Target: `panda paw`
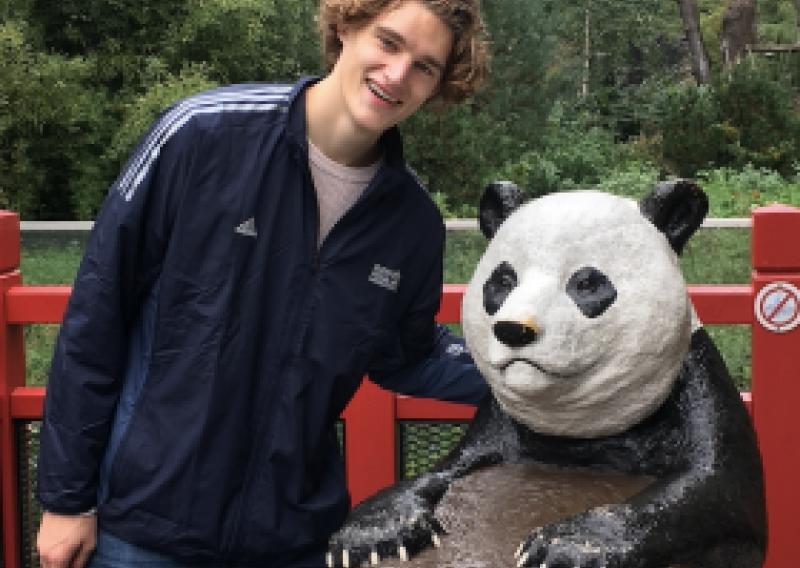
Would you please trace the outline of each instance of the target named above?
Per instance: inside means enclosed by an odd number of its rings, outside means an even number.
[[[632,565],[630,561],[635,558],[641,559],[636,551],[635,539],[625,537],[626,532],[620,520],[606,511],[604,515],[584,515],[542,527],[532,532],[519,547],[515,554],[518,567],[543,568],[622,568]]]
[[[432,546],[440,546],[440,537],[446,533],[440,523],[428,509],[417,507],[397,507],[395,503],[392,508],[372,510],[349,519],[343,528],[331,537],[326,561],[329,568],[356,568],[366,563],[373,565],[386,558],[397,557],[404,561]]]

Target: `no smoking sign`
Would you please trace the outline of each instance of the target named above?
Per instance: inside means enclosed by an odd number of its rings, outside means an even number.
[[[755,313],[760,323],[767,329],[774,332],[786,332],[795,328],[800,322],[800,291],[791,284],[783,282],[774,282],[761,289],[755,300]]]

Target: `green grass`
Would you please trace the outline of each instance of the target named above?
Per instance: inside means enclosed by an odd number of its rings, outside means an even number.
[[[688,284],[748,284],[750,277],[750,248],[749,229],[716,228],[712,229],[702,228],[687,244],[681,259],[681,267]],[[468,283],[476,265],[485,250],[488,241],[477,231],[450,231],[447,236],[445,266],[445,283]]]
[[[22,250],[21,269],[23,277],[23,282],[27,285],[71,285],[75,277],[88,234],[84,232],[33,232],[25,231],[22,236]]]
[[[749,231],[745,229],[701,229],[687,245],[681,263],[688,284],[747,284],[750,278]],[[24,283],[28,285],[71,285],[76,273],[85,242],[85,235],[70,233],[51,233],[44,235],[25,233],[23,240],[22,269]],[[750,326],[709,325],[707,328],[720,350],[737,385],[744,390],[750,387]],[[449,231],[447,239],[445,277],[446,283],[468,283],[476,265],[486,247],[486,239],[478,231]],[[53,347],[58,329],[58,325],[38,324],[26,328],[27,380],[29,385],[45,385]],[[453,328],[460,333],[460,325]]]
[[[750,258],[750,231],[745,229],[713,228],[715,229],[702,229],[688,242],[681,259],[681,265],[685,280],[689,284],[749,284],[751,269]],[[731,375],[740,390],[749,390],[751,375],[751,327],[747,325],[706,325],[705,327],[720,351]]]
[[[57,232],[47,232],[35,233],[25,231],[22,237],[22,248],[21,269],[24,285],[72,285],[85,245],[87,233]],[[54,324],[35,324],[26,326],[25,331],[26,365],[26,383],[31,386],[45,386],[59,325]]]

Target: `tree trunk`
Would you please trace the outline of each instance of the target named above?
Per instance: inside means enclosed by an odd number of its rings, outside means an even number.
[[[748,46],[756,43],[756,0],[730,0],[724,12],[722,21],[721,40],[722,61],[725,68],[729,69],[731,65],[738,63],[747,53]],[[796,0],[799,4],[800,0]]]
[[[591,48],[590,23],[591,23],[591,0],[589,1],[585,10],[584,45],[584,74],[582,88],[582,95],[587,97],[590,74]]]
[[[800,43],[800,0],[795,0],[796,15],[797,29],[797,35],[796,40],[799,45]]]
[[[702,40],[699,23],[699,15],[696,0],[676,0],[679,6],[685,35],[687,40],[692,61],[692,69],[694,77],[698,84],[709,84],[711,80],[709,60],[705,47]]]

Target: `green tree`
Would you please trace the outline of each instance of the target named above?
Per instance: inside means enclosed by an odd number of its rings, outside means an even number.
[[[91,83],[94,65],[90,59],[66,57],[39,52],[27,41],[24,24],[6,23],[0,26],[0,181],[0,205],[17,210],[26,218],[54,219],[72,208],[72,193],[83,183],[94,183],[107,177],[103,163],[86,158],[101,154],[106,144],[103,134],[109,131],[108,103],[104,91],[94,89]]]
[[[166,31],[184,17],[186,0],[138,0],[134,2],[121,0],[62,0],[55,2],[48,0],[32,0],[30,18],[41,28],[41,36],[47,48],[63,54],[75,56],[114,48],[115,45],[125,52],[143,55],[155,55]]]
[[[317,0],[291,0],[291,9],[287,8],[288,0],[186,0],[186,18],[172,28],[165,46],[165,53],[171,70],[176,71],[188,63],[201,63],[208,66],[211,78],[221,83],[231,83],[261,81],[268,82],[291,81],[303,74],[318,73],[320,69],[319,43],[314,27]]]
[[[5,0],[0,39],[0,206],[15,208],[27,219],[91,219],[136,141],[156,115],[173,101],[224,82],[282,81],[318,71],[319,50],[314,27],[314,0],[65,0]]]
[[[405,140],[408,159],[430,190],[461,214],[466,214],[476,206],[485,184],[501,175],[505,162],[536,146],[540,129],[545,124],[554,100],[572,90],[574,81],[570,67],[560,64],[557,39],[550,26],[546,7],[542,3],[525,0],[495,0],[482,4],[493,51],[492,70],[488,85],[467,104],[455,107],[443,113],[433,108],[413,116],[401,125]]]

